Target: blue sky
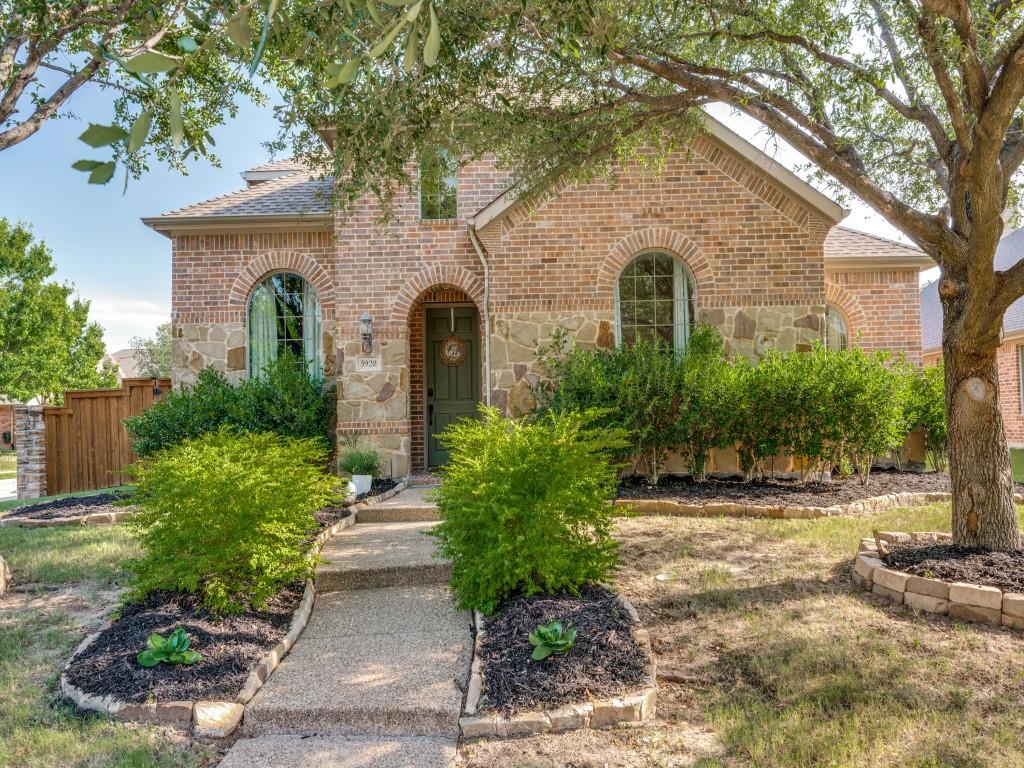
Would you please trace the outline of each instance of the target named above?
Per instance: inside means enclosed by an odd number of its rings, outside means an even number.
[[[193,163],[187,176],[156,166],[140,180],[131,182],[126,195],[122,195],[123,183],[116,178],[106,186],[87,185],[85,175],[69,167],[77,159],[103,156],[76,139],[89,122],[110,123],[111,111],[109,95],[91,86],[75,94],[69,106],[75,116],[53,121],[31,138],[0,154],[0,216],[29,223],[37,237],[44,239],[53,252],[59,279],[73,282],[81,296],[92,301],[92,317],[104,327],[108,351],[126,347],[131,337],[151,335],[157,325],[170,317],[170,241],[141,224],[140,217],[157,214],[242,188],[240,171],[269,159],[261,143],[274,137],[277,128],[270,108],[244,103],[237,118],[213,132],[222,166],[216,169],[204,161]],[[795,152],[770,144],[753,123],[738,120],[725,109],[711,108],[717,117],[791,168],[800,160]],[[899,234],[864,206],[857,203],[844,225],[892,238]]]

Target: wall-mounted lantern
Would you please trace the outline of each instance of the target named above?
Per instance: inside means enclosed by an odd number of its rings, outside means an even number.
[[[367,311],[363,315],[360,319],[360,332],[362,343],[362,350],[363,354],[371,354],[373,346],[373,323],[372,318]]]

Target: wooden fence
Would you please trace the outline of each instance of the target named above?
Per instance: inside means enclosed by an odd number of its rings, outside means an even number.
[[[124,468],[136,460],[123,420],[147,410],[158,397],[170,390],[170,379],[123,379],[122,388],[66,391],[63,407],[47,407],[42,410],[45,423],[46,492],[51,495],[120,485],[128,481]]]

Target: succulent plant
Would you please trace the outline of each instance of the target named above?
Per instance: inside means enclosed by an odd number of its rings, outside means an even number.
[[[202,660],[202,655],[194,650],[189,650],[190,639],[182,627],[177,627],[166,639],[155,632],[147,638],[147,649],[138,654],[137,661],[142,667],[154,667],[161,663],[190,665]]]
[[[553,654],[563,654],[567,652],[573,647],[577,633],[576,627],[564,627],[560,621],[554,621],[546,625],[538,625],[534,631],[529,635],[529,641],[535,647],[531,658],[536,661],[542,660]]]

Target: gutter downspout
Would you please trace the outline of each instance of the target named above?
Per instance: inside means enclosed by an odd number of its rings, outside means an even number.
[[[485,402],[489,407],[491,404],[491,370],[489,308],[489,265],[485,255],[485,251],[477,235],[475,218],[470,216],[467,220],[467,227],[470,239],[483,268],[484,352],[485,378]]]

